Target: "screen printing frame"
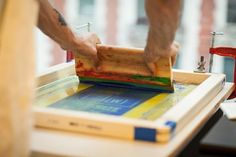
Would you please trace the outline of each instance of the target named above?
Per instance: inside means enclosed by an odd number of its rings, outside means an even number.
[[[199,84],[194,90],[176,105],[170,109],[155,121],[149,121],[115,116],[84,112],[82,111],[75,111],[60,109],[38,107],[34,107],[35,117],[36,126],[73,131],[108,136],[133,140],[140,140],[158,142],[168,142],[174,134],[176,134],[192,119],[220,92],[224,85],[225,81],[225,75],[223,74],[194,73],[185,71],[173,70],[175,82],[194,84]],[[39,75],[38,78],[38,87],[45,85],[62,78],[75,75],[74,62],[70,63],[66,63],[53,67],[48,71]],[[230,93],[234,89],[231,89]]]

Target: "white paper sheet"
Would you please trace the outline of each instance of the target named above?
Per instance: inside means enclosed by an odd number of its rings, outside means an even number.
[[[228,118],[231,119],[236,120],[236,102],[224,102],[226,103],[221,103],[221,108]]]

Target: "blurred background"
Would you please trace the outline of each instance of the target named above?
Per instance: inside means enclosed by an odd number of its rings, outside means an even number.
[[[138,47],[142,48],[145,47],[148,28],[148,22],[145,14],[144,5],[144,0],[50,0],[51,4],[64,16],[68,24],[73,30],[79,34],[87,32],[86,28],[78,30],[77,27],[90,22],[92,23],[91,31],[96,32],[104,44],[120,45],[125,46]],[[180,43],[181,47],[175,67],[176,69],[193,70],[197,69],[197,65],[201,55],[207,60],[206,67],[208,69],[209,48],[211,45],[211,36],[210,32],[215,31],[225,32],[223,36],[217,36],[215,44],[217,46],[229,46],[236,47],[236,0],[183,0],[180,25],[176,35],[176,40]],[[54,65],[66,62],[66,52],[61,49],[59,45],[43,34],[40,30],[36,29],[37,66],[37,73],[41,72]],[[227,73],[227,81],[232,81],[232,73],[234,66],[234,62],[231,58],[214,56],[213,72]]]

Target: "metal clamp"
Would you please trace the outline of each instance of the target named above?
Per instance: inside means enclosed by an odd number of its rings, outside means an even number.
[[[92,23],[91,22],[87,22],[89,23],[81,25],[77,27],[76,26],[76,30],[80,30],[87,27],[87,31],[90,32],[91,31],[91,27]]]
[[[198,63],[197,71],[196,69],[194,72],[201,73],[205,73],[206,71],[205,67],[206,61],[204,61],[204,56],[202,56],[201,55],[200,60]]]
[[[224,35],[224,33],[222,32],[217,32],[213,31],[215,32],[211,32],[212,38],[211,44],[211,48],[214,48],[215,40],[215,36],[218,35]],[[213,61],[213,55],[214,54],[210,53],[210,57],[209,68],[209,73],[213,72],[212,71]]]

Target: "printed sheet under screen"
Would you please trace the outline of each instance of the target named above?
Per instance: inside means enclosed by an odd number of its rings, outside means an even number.
[[[111,115],[122,116],[130,118],[135,118],[154,121],[155,120],[165,113],[169,109],[180,101],[192,91],[197,85],[176,83],[174,84],[175,92],[173,93],[161,93],[150,91],[139,90],[124,88],[112,87],[95,85],[85,84],[79,84],[79,79],[75,76],[72,76],[65,78],[40,87],[37,91],[35,105],[43,107],[56,108],[68,110],[80,111]]]

